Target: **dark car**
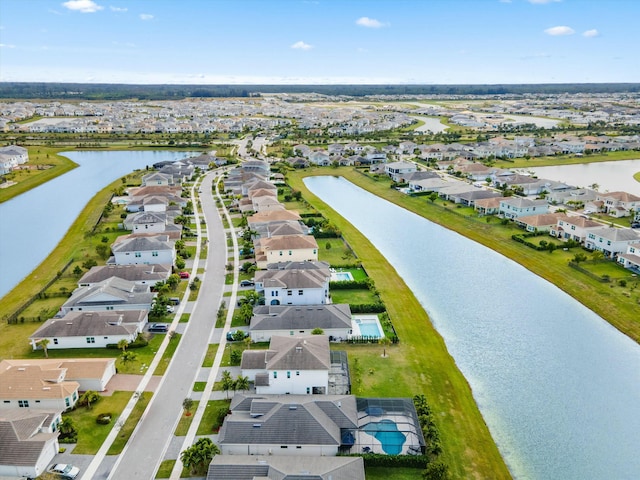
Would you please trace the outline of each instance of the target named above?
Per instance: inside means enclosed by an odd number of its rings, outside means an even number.
[[[243,287],[254,286],[255,284],[253,280],[243,280],[241,281],[240,282],[240,286]]]
[[[180,303],[180,299],[177,297],[171,297],[168,299],[170,304],[175,305],[179,305]]]
[[[168,332],[168,325],[163,323],[154,323],[149,326],[149,331],[151,332],[155,332],[164,333]]]

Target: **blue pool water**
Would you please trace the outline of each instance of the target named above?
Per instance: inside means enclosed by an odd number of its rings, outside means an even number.
[[[334,278],[331,280],[336,281],[353,281],[353,277],[351,273],[349,272],[338,272],[331,274]]]
[[[392,420],[382,420],[382,421],[365,425],[363,429],[366,433],[373,436],[381,443],[383,451],[387,454],[394,455],[401,453],[406,437],[402,432],[398,431],[397,425]]]
[[[356,320],[359,329],[362,336],[376,337],[380,338],[382,336],[379,328],[376,321],[360,321]]]

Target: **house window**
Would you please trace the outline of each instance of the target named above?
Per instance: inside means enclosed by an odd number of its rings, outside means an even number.
[[[292,250],[289,250],[289,256],[293,255],[292,254]]]
[[[94,344],[95,342],[95,337],[86,337],[86,343],[90,344]]]
[[[574,226],[576,225],[572,225],[571,228],[573,230],[575,230],[576,227]]]
[[[58,345],[58,340],[59,339],[55,338],[53,340],[54,345]]]
[[[296,376],[299,376],[300,375],[300,371],[296,371]]]
[[[66,407],[70,407],[70,402],[69,398],[65,398],[65,403]]]
[[[136,258],[140,258],[141,256],[141,252],[135,252],[135,256]]]
[[[287,371],[287,378],[290,379],[291,377],[291,372],[289,371]]]
[[[289,447],[285,445],[284,445],[279,448],[283,449],[287,449]]]
[[[18,400],[18,406],[21,408],[27,408],[29,407],[29,403],[28,400]]]
[[[152,256],[156,257],[158,256],[158,252],[157,251],[153,251],[155,252],[152,252]]]
[[[287,296],[292,296],[292,290],[288,290],[287,292]]]
[[[273,378],[276,379],[277,379],[277,371],[274,371],[273,374]]]
[[[315,249],[313,249],[313,254],[316,255],[317,254],[317,250]]]
[[[10,404],[10,400],[4,400],[3,403],[8,404]]]
[[[35,403],[39,403],[42,401],[39,400],[35,400]]]
[[[75,401],[77,398],[77,392],[74,392],[72,395],[73,400]]]
[[[293,336],[294,335],[294,331],[290,331],[290,335]]]
[[[306,390],[306,394],[310,394],[310,387],[307,387]]]
[[[281,250],[279,253],[280,256],[283,256],[283,252]]]
[[[298,294],[299,296],[303,295],[303,290],[298,290]]]
[[[108,306],[107,305],[106,310],[112,310],[115,308],[112,306]]]

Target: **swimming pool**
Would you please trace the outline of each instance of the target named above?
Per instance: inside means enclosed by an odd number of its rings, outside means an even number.
[[[387,454],[392,455],[396,455],[402,453],[402,448],[406,440],[406,436],[398,430],[396,423],[386,419],[379,422],[373,422],[366,425],[362,428],[363,431],[377,439],[381,443],[383,451]]]
[[[360,316],[352,319],[352,335],[357,336],[366,336],[376,338],[380,338],[384,337],[384,334],[378,318],[376,315],[369,315],[365,316]]]
[[[351,272],[332,272],[331,275],[331,281],[352,281],[354,280],[352,275]]]

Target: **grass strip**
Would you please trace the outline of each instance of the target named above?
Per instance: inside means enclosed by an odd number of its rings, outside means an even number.
[[[202,367],[208,368],[212,367],[214,362],[216,353],[218,348],[218,344],[209,344],[203,362]]]
[[[199,401],[193,401],[192,411],[187,415],[187,412],[183,410],[179,421],[174,434],[176,436],[186,436],[194,417],[192,412],[197,409]]]
[[[175,458],[170,460],[166,460],[162,461],[159,468],[155,478],[159,479],[162,478],[170,478],[171,473],[176,462]]]
[[[171,337],[168,345],[166,349],[163,354],[162,358],[158,364],[155,371],[154,370],[154,375],[163,375],[166,371],[169,365],[178,346],[182,334],[173,333]]]
[[[152,392],[143,392],[138,400],[131,413],[122,427],[118,435],[109,449],[106,455],[117,455],[121,453],[138,423],[148,404],[152,397]]]

